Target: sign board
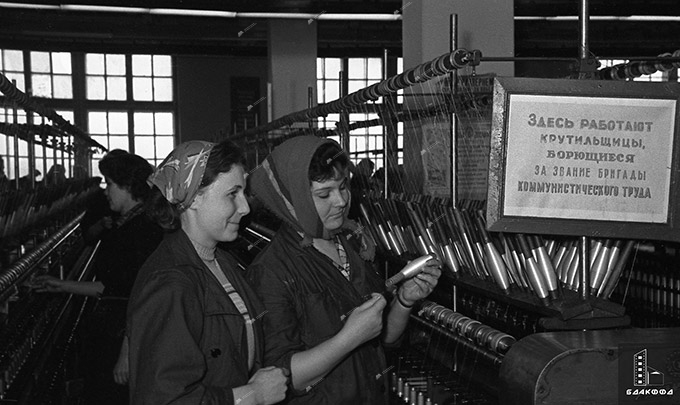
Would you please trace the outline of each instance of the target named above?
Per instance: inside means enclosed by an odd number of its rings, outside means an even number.
[[[494,85],[494,99],[490,153],[487,221],[491,230],[500,231],[668,240],[680,240],[679,150],[678,137],[680,84],[656,83],[510,78],[497,78]]]

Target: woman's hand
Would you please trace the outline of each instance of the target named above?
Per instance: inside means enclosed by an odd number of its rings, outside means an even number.
[[[65,288],[67,283],[66,281],[49,275],[40,275],[42,276],[35,277],[31,283],[33,288],[37,292],[46,292],[55,293],[66,292]]]
[[[290,372],[286,369],[270,366],[258,370],[251,378],[248,383],[252,388],[252,394],[256,404],[260,404],[265,405],[277,403],[285,399],[285,395],[287,388],[288,379]],[[235,398],[237,405],[240,401],[239,398]]]
[[[118,359],[114,367],[113,372],[114,381],[118,384],[122,385],[126,385],[129,380],[129,343],[127,335],[123,341],[119,355]]]
[[[345,324],[341,331],[352,343],[354,347],[358,346],[365,342],[374,338],[382,332],[383,322],[382,312],[386,305],[386,301],[382,295],[377,293],[373,293],[371,298],[367,301],[353,310],[346,320]]]
[[[434,259],[430,259],[423,268],[422,272],[418,274],[414,277],[405,281],[399,288],[397,292],[401,301],[405,304],[410,306],[414,305],[416,301],[426,298],[433,290],[437,284],[441,273],[441,261]]]

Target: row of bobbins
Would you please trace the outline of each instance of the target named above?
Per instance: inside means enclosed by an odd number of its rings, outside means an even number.
[[[516,341],[514,337],[503,332],[497,330],[476,320],[454,311],[439,304],[433,302],[427,301],[422,306],[418,314],[421,317],[429,320],[462,337],[464,337],[474,342],[479,346],[485,347],[501,355],[505,354]]]
[[[433,405],[433,401],[427,395],[427,381],[421,378],[417,382],[412,379],[405,379],[401,377],[397,377],[397,373],[392,372],[390,383],[394,394],[406,404],[413,405]]]

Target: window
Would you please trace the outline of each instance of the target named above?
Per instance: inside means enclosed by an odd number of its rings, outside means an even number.
[[[153,165],[159,164],[175,146],[175,111],[172,56],[168,55],[138,54],[131,55],[119,54],[53,52],[0,49],[0,71],[9,79],[15,81],[18,90],[26,92],[26,82],[33,96],[41,98],[40,103],[57,111],[61,116],[86,132],[95,140],[110,150],[118,148],[137,154],[145,158]],[[18,138],[16,149],[12,131],[17,127],[2,126],[17,123],[25,127],[29,121],[35,125],[34,130],[39,131],[42,124],[52,125],[50,121],[34,113],[27,113],[22,109],[16,111],[3,105],[0,109],[0,156],[4,161],[8,177],[15,178],[15,148],[18,154],[19,176],[27,175],[29,170],[28,142]],[[72,141],[71,137],[54,139],[49,136],[45,147],[38,141],[35,146],[35,168],[44,175],[55,163],[64,165],[67,177],[73,174]],[[96,150],[91,163],[92,175],[99,175],[98,162],[104,154]],[[75,116],[83,117],[83,122],[74,121]],[[75,88],[84,89],[80,95],[75,93]]]
[[[111,54],[87,54],[85,67],[86,75],[86,95],[88,100],[117,100],[122,101],[127,100],[126,77],[125,55]]]
[[[109,149],[122,149],[142,156],[155,166],[159,164],[174,147],[175,122],[174,115],[172,69],[172,58],[168,55],[150,55],[86,54],[87,98],[91,100],[103,100],[110,102],[111,108],[107,110],[95,109],[88,110],[88,130],[93,138]],[[100,176],[97,164],[104,154],[93,155],[93,173]],[[132,108],[123,101],[131,102],[136,106]],[[128,87],[132,91],[128,95]]]
[[[133,99],[137,101],[150,101],[169,102],[173,100],[172,85],[172,68],[170,56],[164,55],[132,55],[132,67]]]
[[[8,80],[14,83],[17,88],[23,92],[26,92],[26,87],[25,83],[24,70],[23,52],[19,50],[0,50],[0,69]]]
[[[167,155],[171,152],[174,147],[174,118],[172,112],[136,112],[134,115],[134,135],[135,149],[136,153],[146,159],[154,166],[158,166]]]
[[[348,95],[385,79],[382,58],[317,58],[317,98],[319,104],[331,102],[342,97],[342,87],[346,86]],[[376,170],[384,166],[383,142],[385,130],[383,125],[375,125],[351,130],[349,136],[349,157],[356,165],[362,158],[368,158],[374,161]],[[376,108],[372,109],[366,104],[365,111],[348,113],[349,124],[378,119],[377,108],[383,101],[381,97],[375,102]],[[335,131],[341,119],[341,114],[330,114],[326,117],[319,117],[317,121],[319,127]],[[398,131],[398,164],[403,164],[403,126],[400,122],[397,127]],[[403,69],[403,58],[398,58],[397,65],[397,72],[401,73]],[[332,135],[328,138],[340,142],[339,135]],[[398,96],[398,104],[403,103],[403,96]],[[343,71],[348,73],[341,76]]]
[[[47,133],[43,138],[39,132],[34,136],[39,140],[34,143],[34,168],[41,173],[35,178],[39,182],[54,164],[60,164],[64,167],[67,177],[72,174],[73,168],[71,154],[72,137],[62,137],[56,138]],[[15,163],[16,160],[19,166],[18,177],[28,176],[30,170],[29,155],[29,141],[7,135],[0,131],[0,156],[5,162],[5,173],[9,179],[17,178]],[[27,122],[26,112],[22,109],[16,110],[9,108],[0,108],[0,129],[5,124],[25,126]],[[68,121],[73,122],[73,111],[63,110],[56,112]],[[37,125],[53,123],[47,119],[39,118],[40,122],[36,122]],[[44,146],[41,138],[46,140]],[[19,151],[16,155],[14,150]],[[56,144],[56,149],[52,146]]]
[[[45,52],[30,52],[31,70],[31,83],[32,95],[36,97],[64,99],[69,99],[73,98],[71,54],[69,53]]]

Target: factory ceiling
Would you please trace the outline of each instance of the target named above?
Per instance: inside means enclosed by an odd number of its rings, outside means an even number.
[[[149,14],[137,11],[141,3],[137,0],[77,0],[69,1],[30,0],[0,3],[0,48],[111,52],[150,52],[244,56],[265,56],[267,52],[267,18],[184,15]],[[680,49],[680,0],[589,0],[589,9],[591,20],[588,25],[590,51],[598,58],[652,56]],[[515,0],[515,57],[577,57],[580,34],[578,17],[580,0]],[[337,13],[399,15],[407,3],[391,0],[165,0],[150,0],[142,2],[144,8],[180,10],[190,14],[197,11],[229,11],[239,13],[304,13],[314,16]],[[379,55],[386,49],[395,54],[401,54],[401,21],[324,20],[315,17],[312,22],[316,24],[320,56]],[[17,7],[17,3],[41,5],[42,9]],[[87,11],[79,7],[84,5],[100,7]]]

